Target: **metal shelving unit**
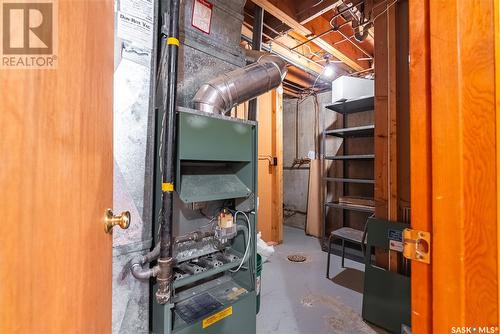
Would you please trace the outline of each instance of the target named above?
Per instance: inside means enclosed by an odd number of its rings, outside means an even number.
[[[364,154],[362,155],[344,155],[328,156],[323,157],[327,160],[367,160],[374,159],[374,154]]]
[[[329,130],[325,131],[325,135],[330,135],[342,138],[353,137],[369,136],[373,136],[374,132],[374,125],[364,125],[366,126],[361,126],[339,129]]]
[[[345,178],[325,177],[324,176],[324,180],[328,182],[339,182],[352,183],[369,184],[373,184],[375,183],[373,179],[361,179]]]
[[[374,96],[365,96],[367,97],[362,97],[354,99],[348,99],[339,101],[330,105],[325,106],[326,108],[339,113],[345,114],[354,113],[373,110],[374,102]]]
[[[374,110],[374,96],[367,96],[354,99],[344,100],[325,106],[329,110],[336,112],[342,115],[342,128],[330,130],[323,129],[322,138],[323,155],[325,160],[340,161],[343,165],[343,176],[339,177],[330,177],[326,176],[322,179],[326,195],[327,191],[327,184],[331,182],[342,184],[343,194],[347,196],[349,184],[356,184],[375,185],[374,179],[360,178],[353,178],[348,176],[348,162],[365,161],[374,160],[375,154],[349,154],[346,141],[353,138],[370,137],[374,137],[374,124],[358,126],[348,126],[348,116],[355,113]],[[327,209],[332,208],[339,210],[363,212],[369,214],[374,212],[374,207],[341,203],[337,201],[324,203],[324,220],[325,242],[329,236],[326,232],[327,220]],[[344,139],[343,152],[341,155],[330,155],[326,150],[326,137],[332,136]],[[345,220],[345,215],[343,215],[342,227],[346,227]],[[324,246],[328,243],[324,242]]]
[[[363,212],[367,212],[372,213],[374,212],[374,208],[365,207],[361,206],[346,204],[335,202],[329,202],[325,203],[325,206],[347,210]]]

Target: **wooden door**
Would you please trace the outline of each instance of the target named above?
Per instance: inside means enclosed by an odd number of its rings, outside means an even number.
[[[258,98],[258,166],[258,195],[259,199],[258,216],[258,230],[262,232],[262,239],[267,242],[281,243],[283,239],[283,170],[282,163],[283,159],[282,144],[283,133],[282,126],[282,93],[278,90],[274,90],[263,95]]]
[[[494,9],[496,1],[490,0],[480,1],[410,0],[410,84],[412,224],[413,228],[431,231],[431,265],[412,262],[412,333],[450,333],[456,327],[487,328],[490,334],[498,324],[498,197],[498,132],[495,89],[500,83],[498,74],[495,82],[495,51],[495,25],[498,39],[498,8]]]
[[[2,217],[0,227],[0,333],[111,333],[112,237],[103,230],[104,209],[112,207],[113,158],[112,141],[113,38],[114,20],[112,0],[88,1],[58,0],[58,13],[54,18],[58,25],[57,69],[0,69],[0,209]]]
[[[500,282],[500,214],[498,210],[500,209],[500,152],[498,152],[500,149],[500,1],[494,1],[494,27],[495,49],[495,96],[496,118],[496,145],[497,149],[496,160],[497,167],[496,170],[497,176],[496,180],[497,198],[497,275],[497,282]],[[500,283],[498,283],[499,287],[497,293],[497,306],[498,320],[500,324]]]

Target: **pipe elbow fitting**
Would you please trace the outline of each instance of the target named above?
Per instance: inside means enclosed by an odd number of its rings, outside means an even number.
[[[132,274],[136,279],[141,280],[146,280],[157,275],[160,267],[156,266],[152,268],[144,269],[144,265],[149,263],[159,257],[160,251],[160,243],[158,243],[151,252],[147,253],[148,254],[138,256],[132,259],[131,264],[130,270]]]
[[[374,25],[370,22],[363,26],[363,27],[358,26],[353,30],[355,31],[354,36],[357,41],[360,42],[364,41],[368,36],[369,32],[369,29]]]
[[[158,266],[154,266],[153,268],[144,269],[140,264],[136,263],[133,263],[131,267],[131,272],[134,277],[139,280],[148,280],[152,277],[156,277],[157,276],[159,272],[159,268]]]
[[[269,54],[259,55],[257,62],[251,64],[220,76],[202,85],[193,98],[193,102],[196,109],[206,112],[224,114],[239,104],[248,101],[277,87],[281,84],[287,72],[287,62],[279,56]]]

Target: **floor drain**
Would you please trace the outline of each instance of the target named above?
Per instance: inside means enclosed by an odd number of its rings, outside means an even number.
[[[294,262],[302,262],[306,261],[306,257],[304,255],[294,254],[295,255],[290,255],[287,257],[289,261]]]

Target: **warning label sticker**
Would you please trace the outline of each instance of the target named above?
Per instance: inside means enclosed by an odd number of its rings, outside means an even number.
[[[231,306],[209,317],[204,319],[202,322],[202,328],[206,328],[223,319],[227,317],[232,315],[232,306]]]
[[[401,230],[389,229],[388,232],[389,245],[389,249],[394,251],[403,252],[403,241],[402,232]]]
[[[207,34],[210,34],[211,20],[212,16],[213,4],[205,0],[195,0],[193,5],[192,22],[192,26],[198,29]]]

